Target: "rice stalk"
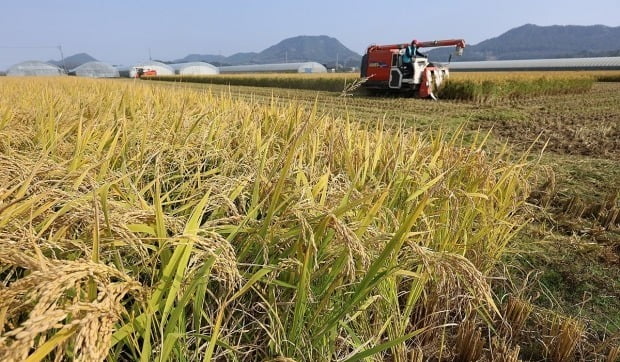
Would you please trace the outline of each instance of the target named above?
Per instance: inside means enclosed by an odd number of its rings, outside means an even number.
[[[461,144],[457,135],[450,138],[444,133],[422,134],[401,126],[363,125],[350,118],[319,113],[318,107],[237,99],[230,93],[160,87],[150,82],[102,82],[80,79],[1,80],[0,109],[11,109],[2,131],[11,141],[0,145],[0,273],[1,279],[0,338],[7,359],[34,358],[100,360],[126,360],[293,359],[298,360],[444,358],[454,355],[448,344],[457,334],[455,326],[470,318],[490,328],[498,312],[487,278],[515,234],[526,220],[521,213],[528,190],[526,162],[512,163],[506,153],[483,153],[482,135],[475,144]]]

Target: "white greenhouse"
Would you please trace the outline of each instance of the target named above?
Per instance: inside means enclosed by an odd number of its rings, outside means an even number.
[[[476,61],[454,62],[450,64],[450,70],[459,71],[494,71],[527,70],[616,70],[620,69],[620,57],[601,57],[599,58],[574,58],[552,59],[511,60],[481,61]]]
[[[56,76],[65,75],[62,69],[54,65],[46,63],[39,61],[25,61],[14,65],[9,68],[6,73],[7,76]]]
[[[266,72],[271,72],[275,73],[282,72],[305,73],[326,73],[327,71],[325,66],[316,62],[306,62],[302,63],[288,63],[266,64],[245,65],[235,66],[224,66],[219,68],[220,73],[243,73]]]
[[[160,62],[154,61],[149,61],[134,65],[129,71],[129,77],[134,78],[140,74],[149,75],[174,75],[175,73],[174,69],[170,66],[166,64]]]
[[[220,73],[219,68],[211,64],[204,62],[190,62],[186,63],[169,64],[174,69],[176,74],[183,75],[215,75]]]
[[[96,61],[92,61],[83,64],[75,68],[69,72],[70,75],[74,75],[83,77],[102,78],[109,78],[120,77],[118,69],[111,65],[107,63]]]

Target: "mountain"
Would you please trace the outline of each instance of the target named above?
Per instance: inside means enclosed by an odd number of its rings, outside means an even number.
[[[258,57],[259,53],[251,52],[238,52],[226,58],[227,62],[233,64],[244,64],[257,63],[256,58]]]
[[[541,26],[527,24],[508,31],[498,36],[467,47],[462,57],[453,57],[453,61],[463,61],[554,58],[581,57],[620,56],[620,27],[610,27],[602,25],[582,26],[567,25]],[[217,66],[227,65],[257,64],[314,61],[327,65],[330,69],[336,66],[336,60],[341,67],[358,67],[362,57],[346,47],[336,39],[325,35],[320,36],[298,36],[286,39],[260,52],[241,52],[228,56],[205,54],[190,54],[183,58],[171,61],[166,63],[178,63],[198,61],[204,61]],[[82,64],[96,59],[85,53],[79,53],[65,58],[66,69],[70,70]],[[426,52],[432,61],[447,61],[450,53],[455,49],[450,47],[433,49]],[[48,62],[62,67],[62,61],[49,60]]]
[[[194,54],[190,54],[188,55],[182,59],[178,59],[171,62],[172,63],[176,63],[197,62],[201,62],[199,61],[210,63],[222,63],[226,61],[226,57],[219,55],[208,55]]]
[[[361,56],[347,48],[341,43],[337,39],[326,36],[297,36],[297,37],[285,39],[279,43],[264,50],[254,59],[262,63],[270,63],[281,62],[286,59],[289,62],[314,61],[325,64],[334,65],[337,60],[340,65],[351,66],[359,66]]]
[[[68,57],[64,58],[64,64],[67,70],[73,69],[85,63],[92,61],[98,61],[87,53],[79,53]],[[47,63],[56,65],[62,68],[63,64],[62,60],[56,61],[50,59]]]
[[[462,57],[453,57],[454,61],[502,60],[519,59],[536,59],[573,57],[612,56],[620,51],[620,27],[610,27],[602,25],[582,26],[569,25],[565,26],[539,26],[531,24],[528,24],[512,29],[497,37],[486,40],[466,48]],[[452,50],[447,48],[428,51],[429,57],[434,60],[445,61]]]
[[[324,35],[320,36],[299,36],[286,39],[258,53],[251,52],[245,53],[237,53],[228,57],[224,57],[220,55],[206,55],[192,54],[173,62],[205,61],[217,65],[265,64],[270,63],[298,62],[313,61],[325,64],[329,67],[334,67],[337,61],[340,66],[358,66],[361,60],[361,56],[346,47],[336,39]]]

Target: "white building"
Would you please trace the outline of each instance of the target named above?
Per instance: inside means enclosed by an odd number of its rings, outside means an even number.
[[[242,73],[271,72],[276,73],[281,72],[304,73],[326,73],[327,71],[325,66],[316,62],[305,62],[303,63],[288,63],[266,64],[245,65],[235,66],[224,66],[219,68],[220,73]]]
[[[189,62],[187,63],[183,63],[169,64],[174,70],[176,74],[183,75],[215,75],[221,73],[217,66],[204,62]]]
[[[100,78],[104,78],[119,77],[119,70],[113,66],[109,64],[102,62],[96,61],[92,61],[83,64],[75,68],[69,72],[70,75],[74,75],[84,77]]]
[[[54,65],[46,63],[39,61],[25,61],[14,65],[9,68],[6,73],[7,76],[56,76],[65,75],[62,69]]]

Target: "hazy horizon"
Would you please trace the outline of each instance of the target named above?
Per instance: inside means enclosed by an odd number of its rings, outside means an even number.
[[[128,65],[150,58],[168,60],[183,58],[189,54],[217,54],[227,56],[240,52],[259,52],[287,38],[302,35],[325,35],[336,38],[351,50],[362,54],[368,44],[401,42],[413,39],[428,40],[452,38],[463,38],[470,44],[476,44],[524,24],[549,25],[604,25],[613,27],[620,26],[618,16],[620,5],[616,0],[594,0],[589,2],[584,12],[584,5],[570,4],[557,0],[544,2],[525,0],[516,5],[479,0],[466,2],[446,1],[435,4],[416,5],[404,0],[391,1],[388,6],[369,5],[351,1],[334,2],[318,0],[310,4],[282,1],[206,3],[198,2],[171,3],[158,0],[148,1],[140,0],[127,3],[117,0],[94,3],[72,0],[38,1],[6,1],[0,14],[0,71],[23,60],[60,60],[60,54],[57,46],[61,44],[65,57],[84,52],[100,60],[114,64]]]

